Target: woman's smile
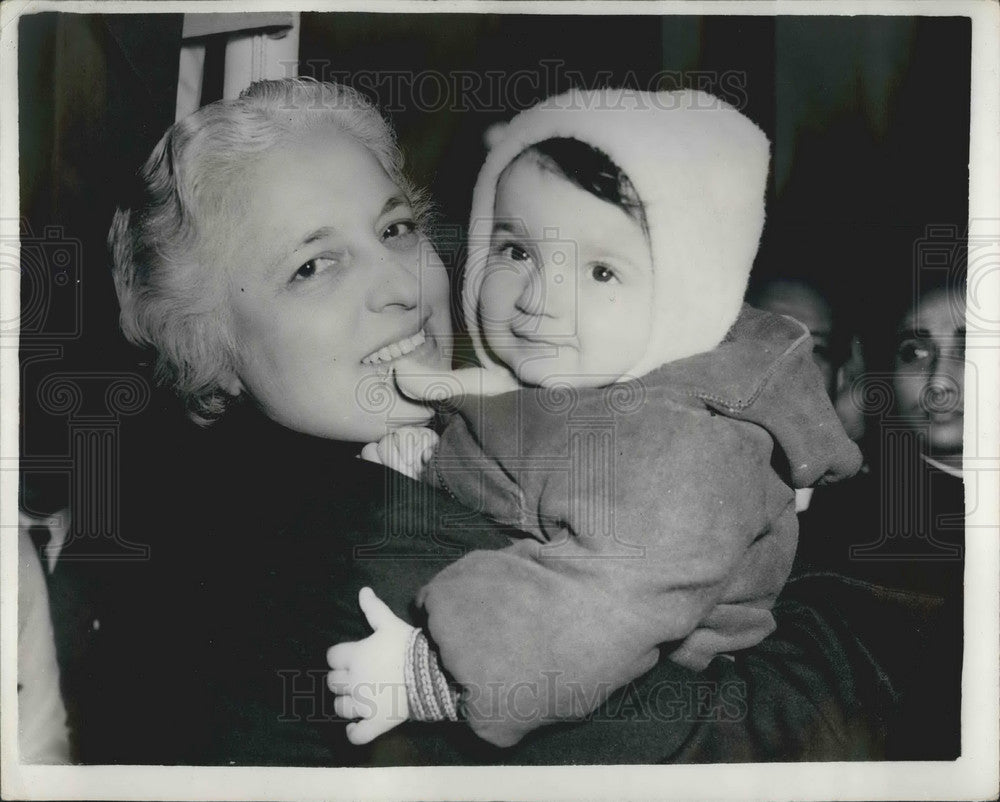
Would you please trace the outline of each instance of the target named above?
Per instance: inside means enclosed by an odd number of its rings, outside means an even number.
[[[436,364],[440,361],[440,347],[438,339],[433,333],[428,334],[423,324],[416,333],[395,340],[386,345],[380,347],[361,359],[361,364],[367,366],[379,366],[391,363],[406,357],[418,362]]]
[[[382,347],[362,359],[361,364],[378,364],[388,362],[410,353],[425,342],[426,338],[422,328],[417,333]]]

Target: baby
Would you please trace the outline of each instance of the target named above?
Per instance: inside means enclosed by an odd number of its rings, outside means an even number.
[[[426,614],[426,632],[405,625],[366,588],[359,600],[376,633],[362,642],[333,646],[328,655],[338,714],[362,720],[348,725],[348,738],[364,743],[404,720],[465,719],[477,734],[496,745],[510,745],[544,722],[581,716],[656,663],[662,646],[678,664],[700,671],[715,657],[755,645],[775,628],[770,608],[789,575],[798,540],[793,489],[838,480],[856,472],[861,458],[834,414],[812,359],[808,331],[795,321],[741,306],[763,225],[769,142],[753,122],[709,94],[691,91],[656,93],[606,90],[566,93],[518,115],[501,134],[483,166],[474,193],[463,310],[483,369],[439,377],[396,375],[404,392],[427,396],[444,381],[460,389],[443,434],[400,430],[365,448],[366,457],[443,487],[468,506],[528,534],[505,550],[473,552],[435,576],[417,600]],[[390,690],[406,685],[405,704]]]

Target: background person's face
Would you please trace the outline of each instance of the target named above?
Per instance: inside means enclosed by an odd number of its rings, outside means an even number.
[[[429,409],[400,397],[388,373],[396,359],[415,360],[434,369],[447,368],[449,359],[443,348],[451,334],[446,270],[424,236],[415,230],[412,208],[367,148],[334,129],[328,128],[285,141],[250,166],[240,185],[245,208],[237,219],[238,233],[229,237],[224,259],[228,272],[232,323],[240,360],[236,390],[246,391],[269,417],[293,430],[339,440],[360,442],[377,439],[395,425],[428,421]]]
[[[576,386],[600,386],[617,380],[641,359],[649,342],[652,320],[653,279],[650,250],[641,226],[621,209],[588,193],[528,157],[520,157],[502,175],[498,184],[490,249],[479,299],[480,320],[485,338],[492,351],[525,383],[542,386],[563,382]]]
[[[752,298],[752,305],[763,310],[793,317],[808,328],[813,340],[813,360],[821,372],[828,395],[833,397],[836,389],[837,366],[834,365],[830,350],[833,333],[833,315],[829,304],[821,295],[805,283],[789,279],[770,282]]]
[[[897,414],[910,421],[914,429],[927,431],[928,456],[960,466],[963,442],[965,300],[960,291],[941,289],[925,293],[903,319],[898,331],[893,381]]]

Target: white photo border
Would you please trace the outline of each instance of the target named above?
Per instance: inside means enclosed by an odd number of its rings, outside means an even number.
[[[994,799],[1000,786],[998,759],[1000,640],[997,605],[1000,600],[1000,428],[1000,330],[992,332],[991,346],[968,351],[979,379],[981,415],[975,432],[966,418],[966,443],[977,437],[980,504],[968,514],[961,759],[940,763],[905,762],[620,766],[532,767],[314,768],[90,766],[31,766],[18,764],[16,711],[17,564],[16,525],[18,421],[18,342],[5,341],[0,351],[0,532],[0,682],[2,793],[4,799],[358,799],[515,800],[646,799],[756,799],[779,800],[846,799]],[[46,11],[120,13],[246,12],[267,10],[533,14],[866,15],[966,16],[972,19],[970,186],[970,236],[1000,236],[1000,6],[990,0],[800,0],[733,0],[669,2],[385,2],[275,2],[271,0],[216,0],[212,2],[115,2],[35,2],[11,0],[0,5],[0,194],[0,236],[17,236],[18,206],[17,37],[19,16]],[[20,290],[13,270],[0,274],[0,320],[17,319]],[[1000,321],[1000,276],[984,277],[991,292],[979,302],[991,321]]]

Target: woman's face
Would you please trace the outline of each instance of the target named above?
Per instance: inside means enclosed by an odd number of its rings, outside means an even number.
[[[927,431],[928,456],[961,467],[963,435],[965,299],[959,290],[940,289],[926,293],[902,320],[897,336],[897,346],[893,379],[897,413],[910,421],[914,429]]]
[[[357,442],[376,440],[395,426],[429,421],[430,409],[400,397],[390,375],[393,364],[404,359],[437,370],[448,367],[451,329],[447,272],[430,243],[415,227],[413,211],[404,195],[365,147],[332,127],[288,139],[249,166],[241,185],[243,207],[235,224],[239,232],[219,252],[227,270],[233,333],[237,344],[238,370],[227,391],[248,393],[269,418],[293,430],[338,440]]]

